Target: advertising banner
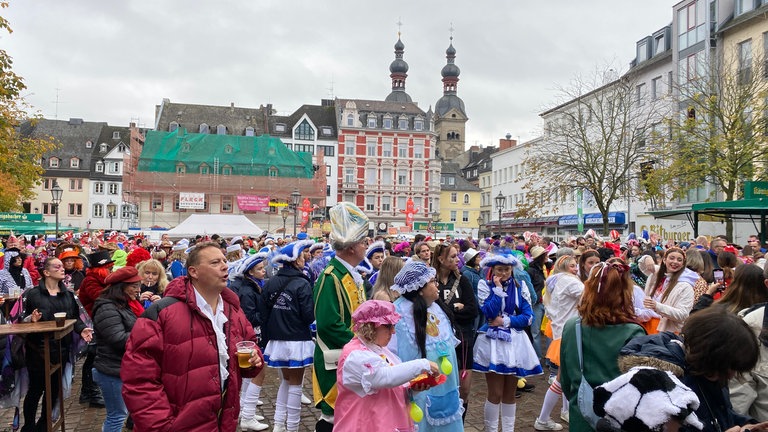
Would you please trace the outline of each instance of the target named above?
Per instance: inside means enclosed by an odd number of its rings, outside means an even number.
[[[269,212],[270,203],[268,196],[246,195],[238,195],[236,196],[238,208],[242,211],[250,211]]]
[[[203,193],[179,192],[179,209],[205,209],[205,194]]]

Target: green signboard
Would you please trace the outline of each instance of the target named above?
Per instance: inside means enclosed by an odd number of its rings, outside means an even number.
[[[440,222],[436,223],[422,222],[414,222],[414,226],[413,229],[417,231],[433,231],[431,230],[440,231],[454,231],[455,226],[454,223],[446,223]]]
[[[0,222],[39,222],[43,221],[43,215],[41,214],[24,213],[4,212],[0,212]]]
[[[768,197],[768,182],[750,181],[744,183],[744,198],[747,199],[764,198]]]

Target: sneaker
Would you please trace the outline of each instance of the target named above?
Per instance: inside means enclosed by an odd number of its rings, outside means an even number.
[[[312,404],[312,400],[310,400],[307,396],[302,393],[301,400],[301,404],[308,405]]]
[[[519,389],[525,392],[531,392],[535,389],[535,385],[525,382],[527,383],[521,388]]]
[[[270,425],[260,422],[254,418],[248,419],[240,419],[240,429],[244,431],[250,430],[251,431],[260,431],[268,429]]]
[[[541,431],[558,430],[562,430],[563,428],[562,424],[557,423],[550,419],[547,420],[547,422],[541,422],[537,417],[534,424],[534,429]]]
[[[548,384],[553,384],[553,383],[556,379],[557,378],[557,374],[550,374],[548,380]]]
[[[569,411],[561,411],[560,417],[564,422],[569,423]]]

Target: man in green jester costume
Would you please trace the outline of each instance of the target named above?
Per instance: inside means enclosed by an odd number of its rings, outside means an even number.
[[[368,217],[353,203],[343,202],[330,209],[331,232],[329,238],[336,255],[318,277],[313,293],[317,331],[317,342],[314,353],[313,384],[314,404],[323,411],[316,425],[316,432],[329,432],[333,429],[335,401],[337,396],[336,375],[333,357],[337,360],[340,349],[353,338],[351,315],[366,299],[363,278],[354,268],[365,258],[369,225]]]

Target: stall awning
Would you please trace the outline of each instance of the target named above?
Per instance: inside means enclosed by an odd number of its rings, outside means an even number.
[[[35,235],[48,233],[53,234],[55,233],[55,224],[39,222],[0,222],[0,235],[7,235],[12,232],[16,235]],[[72,229],[68,227],[60,227],[61,232],[63,228]]]

